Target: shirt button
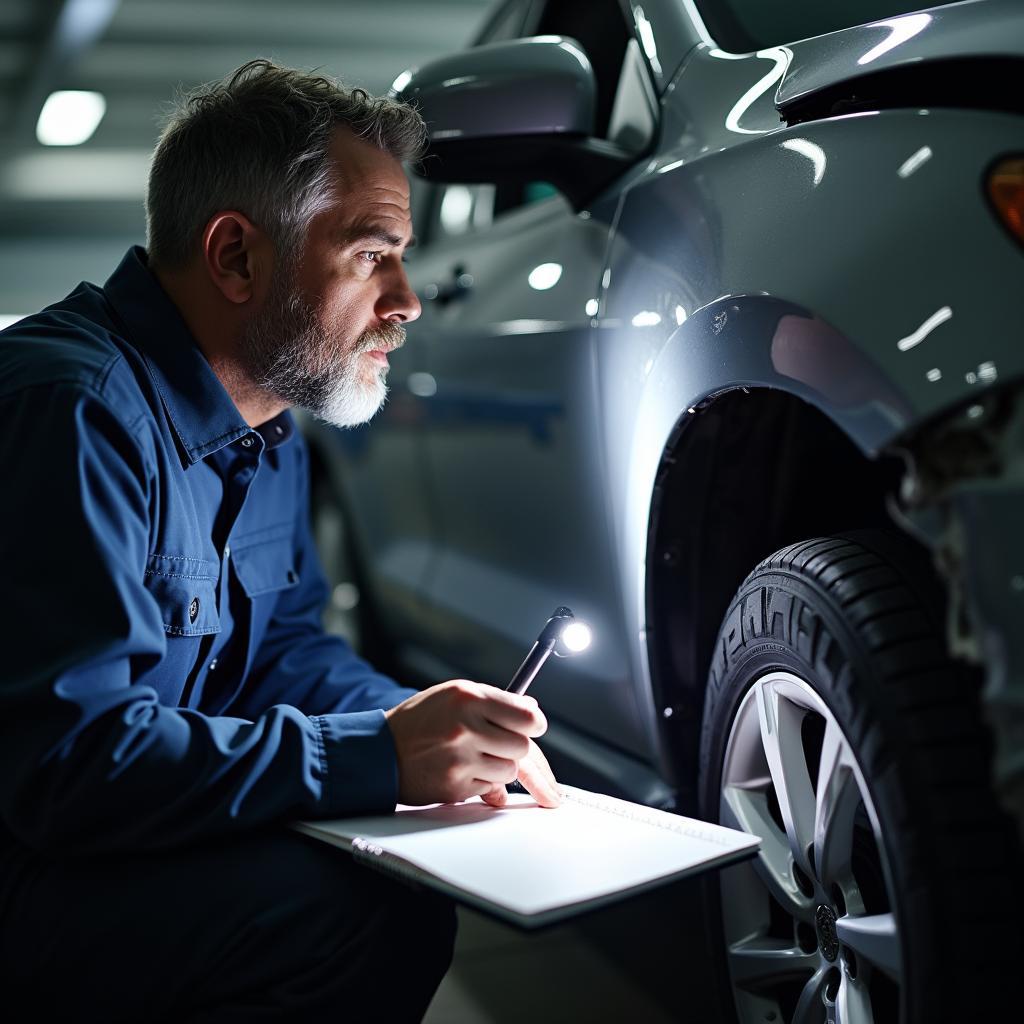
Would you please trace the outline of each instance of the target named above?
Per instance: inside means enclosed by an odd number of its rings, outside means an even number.
[[[276,433],[280,436],[284,433],[284,428],[279,424],[275,425],[275,429]]]
[[[216,669],[218,662],[218,658],[213,658],[208,667],[211,672]]]
[[[254,440],[251,436],[247,436],[242,439],[241,443],[243,447],[247,448],[251,448],[254,444]]]
[[[231,550],[230,545],[226,545],[224,549],[224,559],[230,559]]]
[[[195,596],[191,602],[188,610],[190,623],[195,623],[198,616],[200,605],[199,599]]]

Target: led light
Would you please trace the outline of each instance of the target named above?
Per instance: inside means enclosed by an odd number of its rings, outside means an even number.
[[[933,153],[930,147],[926,145],[920,148],[903,163],[898,170],[898,175],[902,178],[907,178],[917,170],[932,157]]]
[[[37,138],[43,145],[78,145],[88,140],[96,130],[106,110],[105,96],[97,92],[77,91],[55,91],[47,98],[40,113],[36,129]]]
[[[656,312],[643,310],[633,316],[631,322],[633,326],[640,327],[656,326],[661,323],[661,316]]]
[[[437,392],[437,384],[436,379],[432,374],[425,372],[415,372],[410,373],[406,381],[406,385],[410,393],[418,397],[425,398],[433,397]]]
[[[573,653],[578,653],[588,648],[591,644],[592,636],[590,628],[584,623],[577,621],[572,621],[564,628],[561,634],[561,639],[566,648]]]
[[[596,299],[589,299],[585,305],[585,312],[587,316],[592,317],[597,315],[599,308],[599,301]]]
[[[1024,242],[1024,158],[1016,157],[1000,161],[991,171],[988,178],[988,191],[989,197],[1001,219],[1018,241]]]
[[[902,352],[908,351],[920,344],[934,329],[952,318],[953,314],[951,307],[945,306],[938,310],[931,316],[916,330],[909,335],[897,341],[897,349]]]
[[[545,263],[533,268],[528,277],[528,284],[536,290],[547,290],[553,287],[559,280],[562,274],[562,265],[558,263]]]
[[[413,70],[409,69],[402,72],[397,76],[392,84],[391,89],[392,94],[396,95],[402,92],[411,81],[413,76]]]
[[[440,218],[442,226],[448,234],[455,235],[464,233],[469,229],[473,206],[473,195],[469,188],[461,185],[453,185],[446,188],[440,209]]]

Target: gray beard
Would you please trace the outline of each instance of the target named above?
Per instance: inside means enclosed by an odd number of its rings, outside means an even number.
[[[362,353],[378,349],[388,350],[404,344],[406,330],[399,324],[385,323],[364,332],[352,343],[346,345],[341,333],[328,330],[313,308],[299,296],[294,294],[292,280],[283,280],[268,297],[266,309],[245,327],[242,350],[248,376],[259,388],[291,406],[302,408],[314,416],[338,427],[355,426],[369,421],[384,404],[388,390],[385,383],[387,366],[375,367],[371,381],[366,379],[366,360],[359,358]]]

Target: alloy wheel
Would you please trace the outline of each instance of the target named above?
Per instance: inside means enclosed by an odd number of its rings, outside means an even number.
[[[757,678],[742,699],[730,731],[723,768],[720,807],[722,823],[763,837],[758,858],[725,872],[721,881],[722,912],[730,976],[740,1021],[772,1024],[814,1024],[825,1021],[847,1024],[881,1024],[898,1019],[902,973],[901,939],[889,868],[878,818],[855,753],[828,706],[808,683],[789,672],[775,671]]]

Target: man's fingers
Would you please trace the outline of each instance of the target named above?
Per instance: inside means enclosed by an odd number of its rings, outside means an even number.
[[[517,777],[518,771],[517,761],[497,757],[487,754],[480,754],[479,763],[473,768],[474,778],[484,780],[496,784],[505,784],[511,782]]]
[[[480,748],[483,752],[494,756],[516,761],[520,760],[529,754],[531,747],[531,741],[525,736],[518,732],[511,731],[485,719],[474,726],[475,730],[480,737]]]
[[[503,784],[492,788],[482,794],[482,800],[491,806],[496,807],[504,807],[508,801],[508,793]]]
[[[487,686],[482,688],[484,694],[481,706],[482,716],[488,721],[502,728],[532,737],[543,735],[547,728],[547,721],[534,698],[513,693]]]
[[[520,762],[519,767],[518,779],[539,804],[544,807],[557,807],[563,801],[555,779],[546,759],[535,744],[531,744],[531,754]]]

